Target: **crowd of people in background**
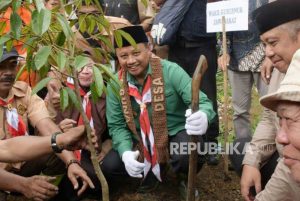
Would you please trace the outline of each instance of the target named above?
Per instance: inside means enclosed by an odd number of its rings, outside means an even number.
[[[300,82],[298,78],[300,74],[300,0],[249,0],[249,25],[247,31],[227,32],[228,49],[226,54],[215,33],[206,33],[206,5],[217,0],[190,0],[184,5],[175,0],[149,0],[146,6],[142,0],[98,0],[105,18],[111,23],[111,34],[104,30],[93,30],[112,41],[115,50],[111,50],[103,43],[81,31],[78,24],[74,25],[73,30],[76,34],[76,45],[89,59],[86,65],[77,71],[83,108],[91,125],[98,161],[112,193],[127,180],[140,181],[136,191],[142,193],[154,191],[167,176],[167,171],[172,171],[177,177],[180,200],[186,200],[189,165],[189,153],[171,152],[170,144],[190,143],[190,136],[194,136],[202,148],[207,143],[218,144],[219,128],[216,73],[228,69],[229,80],[232,91],[233,121],[235,140],[238,150],[244,150],[245,146],[249,146],[245,154],[230,154],[231,166],[241,178],[241,193],[244,200],[255,201],[300,200],[300,162]],[[97,198],[101,193],[101,185],[92,165],[90,148],[85,144],[84,135],[83,118],[74,105],[62,111],[60,107],[60,90],[63,85],[73,90],[75,86],[73,77],[62,76],[50,70],[48,76],[54,78],[41,93],[32,96],[31,89],[39,80],[38,73],[25,71],[15,80],[20,64],[26,62],[27,50],[17,43],[10,51],[5,46],[0,61],[0,121],[4,123],[0,125],[0,201],[5,200],[10,196],[21,196],[38,201],[49,200],[79,201],[88,198]],[[170,43],[159,44],[157,38],[164,34],[163,30],[152,27],[158,13],[162,16],[166,10],[164,5],[176,5],[184,8],[184,14],[180,17]],[[113,81],[107,84],[107,93],[102,95],[97,101],[92,100],[91,86],[94,81],[93,68],[95,63],[110,63],[115,73],[115,78],[119,83]],[[199,92],[199,109],[192,112],[192,77],[201,54],[207,58],[208,70],[203,74]],[[255,84],[263,109],[260,121],[252,134],[250,116],[252,89]],[[196,168],[198,173],[204,164],[217,166],[220,158],[215,153],[198,154]],[[82,9],[74,11],[77,16],[87,13],[101,13],[97,6],[83,3]],[[123,41],[119,45],[113,35],[117,29],[129,34],[137,43],[133,46],[124,35],[119,39]],[[24,24],[31,24],[31,13],[22,6],[18,12]],[[93,50],[94,46],[110,53],[110,62],[99,59]],[[61,7],[61,0],[44,0],[45,8],[51,10]],[[10,6],[0,17],[7,20],[13,10]],[[8,19],[3,33],[10,32],[10,23]],[[197,189],[195,195],[196,199],[201,199]],[[24,151],[29,147],[33,152]]]

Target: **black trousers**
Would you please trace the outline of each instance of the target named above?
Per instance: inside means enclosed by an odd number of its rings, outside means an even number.
[[[265,186],[270,179],[275,170],[279,156],[278,152],[276,151],[270,158],[266,164],[260,169],[262,189],[264,189]],[[243,154],[238,154],[234,152],[232,155],[229,155],[229,158],[234,169],[239,176],[241,176],[242,172],[242,163],[245,155]],[[247,143],[251,141],[251,138],[240,138],[234,141],[234,146],[236,143],[240,144],[237,146],[237,150],[240,152],[238,153],[242,153],[246,144]],[[255,192],[254,188],[253,187],[252,191]]]
[[[26,177],[35,176],[33,175],[38,175],[41,173],[45,175],[52,176],[58,175],[67,173],[66,172],[66,170],[64,162],[54,154],[50,154],[38,158],[34,160],[26,162],[22,167],[19,172],[16,172],[16,174]]]
[[[123,162],[122,161],[119,155],[115,150],[111,150],[107,155],[104,160],[102,164],[102,169],[104,173],[108,178],[115,179],[119,179],[123,176],[128,176]],[[174,151],[170,153],[170,160],[169,162],[173,171],[176,173],[188,174],[189,164],[189,155],[188,151],[182,150],[181,151],[180,148],[176,151]],[[183,145],[183,146],[187,145],[190,140],[190,136],[186,134],[188,133],[184,130],[178,133],[174,136],[169,137],[169,144],[178,144],[179,147]],[[198,155],[198,162],[197,160],[198,168],[198,172],[202,167],[203,163],[205,162],[204,157],[203,155]],[[199,144],[202,148],[203,146],[203,140],[201,136],[199,136],[198,139]]]
[[[169,60],[178,64],[192,77],[195,69],[197,65],[200,55],[204,55],[207,59],[208,64],[208,68],[202,78],[201,89],[208,97],[212,101],[214,110],[216,112],[216,116],[213,121],[213,122],[208,129],[203,141],[210,142],[217,142],[217,138],[219,134],[219,122],[217,104],[217,93],[216,82],[217,64],[217,60],[216,41],[217,40],[213,39],[204,40],[200,42],[194,43],[183,41],[179,41],[174,45],[170,47],[169,52]]]
[[[12,173],[25,177],[31,177],[31,176],[43,174],[49,176],[54,176],[59,175],[66,174],[66,170],[64,162],[53,153],[52,153],[27,162],[23,165],[22,166],[20,170],[18,170],[12,171]],[[17,196],[21,195],[21,194],[17,192],[13,192],[10,194]],[[50,200],[57,200],[54,198]]]
[[[118,188],[122,187],[122,182],[130,177],[127,173],[123,162],[117,151],[112,149],[105,157],[101,165],[100,165],[104,175],[105,176],[110,188],[110,192],[113,192]],[[101,194],[101,186],[94,171],[90,157],[90,153],[87,151],[82,151],[82,157],[81,164],[89,176],[92,180],[96,188],[93,190],[89,189],[80,197],[78,197],[73,189],[73,187],[68,178],[63,179],[60,187],[64,192],[60,192],[60,200],[69,201],[77,201],[87,196],[95,195],[95,197],[99,197]],[[173,152],[170,156],[170,164],[173,171],[180,174],[187,175],[189,166],[189,155],[187,152],[182,154],[179,150],[177,152]],[[184,130],[169,138],[169,144],[174,143],[180,146],[181,142],[185,146],[190,141],[190,137]],[[198,155],[197,167],[198,171],[201,169],[205,161],[204,159],[204,155]],[[201,136],[199,136],[198,141],[199,145],[203,147],[203,140]]]

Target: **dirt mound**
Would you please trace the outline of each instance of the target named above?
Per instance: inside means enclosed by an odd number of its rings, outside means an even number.
[[[196,186],[200,193],[200,201],[243,201],[240,192],[239,177],[233,171],[229,171],[229,175],[232,181],[224,181],[223,164],[222,158],[218,166],[210,166],[204,165],[203,169],[199,173],[197,176]],[[152,193],[140,194],[133,191],[128,188],[132,184],[128,184],[127,188],[124,188],[120,191],[113,197],[113,201],[180,201],[178,188],[177,181],[175,175],[169,174],[166,180]]]

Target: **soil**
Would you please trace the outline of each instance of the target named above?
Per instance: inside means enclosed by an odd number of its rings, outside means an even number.
[[[239,178],[234,171],[229,171],[230,181],[223,181],[225,180],[223,168],[224,163],[222,157],[218,166],[212,166],[204,165],[204,166],[197,176],[196,187],[200,193],[200,201],[242,201],[242,196],[241,198],[240,191]],[[126,187],[120,192],[111,199],[114,201],[180,201],[179,191],[178,189],[176,177],[172,174],[168,174],[166,181],[161,184],[155,191],[151,193],[141,194],[134,192],[130,192],[130,190]],[[132,186],[129,183],[127,187]]]
[[[230,180],[224,181],[223,160],[221,157],[220,162],[217,166],[209,166],[205,164],[202,169],[197,176],[196,187],[200,194],[200,199],[197,201],[242,201],[242,198],[240,194],[239,178],[234,171],[229,171]],[[137,192],[133,189],[137,189],[138,183],[136,182],[126,182],[126,184],[120,184],[117,192],[111,198],[112,201],[180,201],[180,196],[177,183],[178,183],[176,178],[174,174],[169,171],[169,172],[164,182],[154,191],[150,193],[135,193]],[[7,201],[26,201],[27,199],[20,197],[10,197]],[[93,199],[85,199],[82,201],[100,201]]]

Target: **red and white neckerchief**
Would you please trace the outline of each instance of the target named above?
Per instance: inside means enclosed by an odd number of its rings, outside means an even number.
[[[134,97],[137,103],[139,104],[140,108],[140,114],[139,119],[141,130],[141,134],[143,142],[144,164],[145,164],[144,173],[144,178],[148,173],[151,168],[153,173],[159,181],[163,181],[161,180],[160,171],[160,167],[157,158],[157,152],[154,141],[154,136],[153,131],[151,127],[149,116],[147,108],[147,104],[152,102],[151,101],[151,78],[152,77],[148,76],[141,96],[138,91],[138,88],[132,84],[128,82],[129,91],[129,95]],[[149,152],[149,146],[151,150]]]
[[[5,107],[6,107],[6,120],[7,128],[8,132],[12,135],[10,136],[14,137],[28,135],[26,126],[21,116],[18,114],[17,109],[12,107],[11,104],[13,103],[14,99],[12,98],[6,102],[4,100],[0,99],[0,106]]]
[[[91,110],[91,103],[89,99],[90,94],[91,96],[91,91],[90,91],[86,93],[81,87],[80,90],[80,96],[83,97],[82,105],[85,112],[89,120],[91,128],[94,128],[93,117],[92,119]],[[74,82],[74,80],[72,78],[68,77],[67,79],[67,83],[66,83],[69,88],[74,89],[75,89]],[[75,154],[77,159],[80,160],[81,158],[81,150],[74,151]],[[80,116],[78,120],[78,125],[84,125],[83,119],[81,115]]]

